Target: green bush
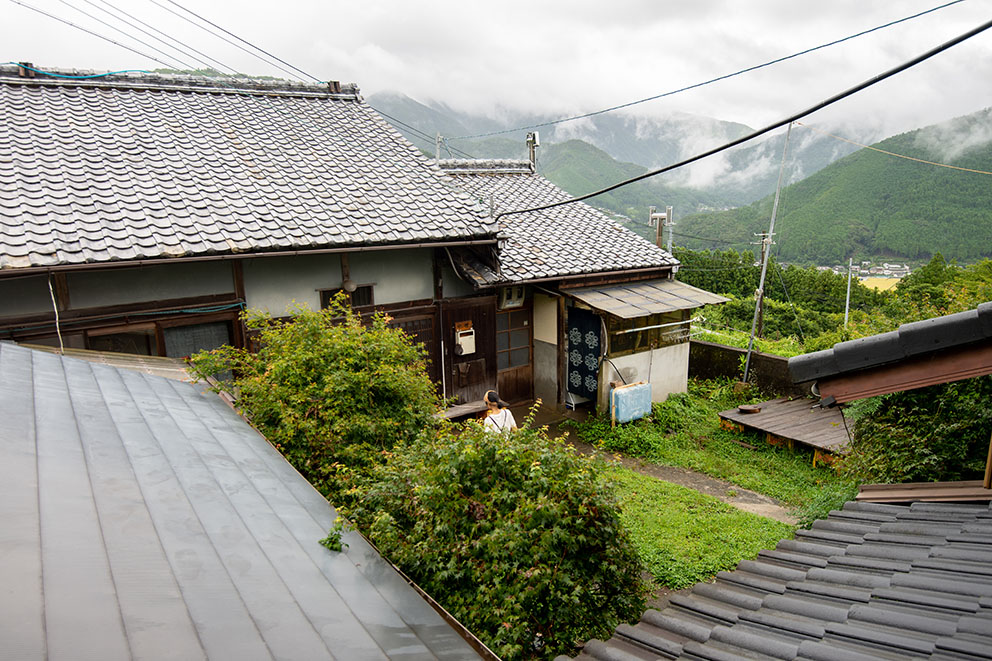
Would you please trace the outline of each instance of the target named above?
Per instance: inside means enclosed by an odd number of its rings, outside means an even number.
[[[980,478],[984,467],[992,428],[992,377],[986,376],[882,396],[855,403],[849,409],[855,421],[849,453],[841,463],[841,471],[859,482],[895,483],[913,481],[941,481]]]
[[[239,407],[303,475],[337,505],[345,505],[352,489],[395,444],[415,438],[439,407],[439,400],[424,367],[423,350],[400,330],[388,327],[388,318],[377,314],[368,325],[339,301],[319,313],[303,307],[293,309],[291,321],[276,321],[266,314],[250,311],[245,316],[247,328],[258,333],[258,353],[227,347],[196,354],[191,359],[193,373],[201,378],[233,370],[234,378],[220,386],[237,394]]]
[[[577,644],[594,637],[609,637],[619,622],[636,620],[643,610],[645,590],[641,564],[620,518],[612,486],[601,475],[601,467],[537,431],[524,428],[510,435],[488,433],[471,422],[462,428],[451,425],[424,434],[418,442],[400,447],[385,465],[378,467],[360,502],[347,513],[381,550],[503,659],[548,658],[575,651]]]

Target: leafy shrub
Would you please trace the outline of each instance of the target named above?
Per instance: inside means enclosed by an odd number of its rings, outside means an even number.
[[[806,503],[797,509],[799,527],[810,528],[815,521],[826,518],[833,510],[841,509],[845,503],[855,498],[858,492],[858,487],[856,483],[846,480],[824,481],[812,494]]]
[[[637,619],[643,610],[645,589],[641,576],[642,567],[620,518],[612,487],[600,474],[600,466],[536,431],[524,428],[510,435],[488,433],[473,422],[461,428],[449,424],[424,434],[418,443],[400,446],[386,464],[378,467],[360,502],[347,513],[365,530],[378,548],[504,659],[549,658],[575,650],[576,644],[594,637],[608,637],[619,622]]]
[[[977,478],[981,475],[986,458],[992,424],[992,411],[988,404],[992,399],[992,377],[980,377],[872,398],[852,405],[850,411],[855,421],[849,453],[841,463],[841,469],[846,475],[860,482],[894,483],[912,481],[940,481]]]
[[[431,420],[440,403],[424,367],[423,351],[400,330],[388,327],[388,318],[377,314],[367,326],[339,300],[323,311],[315,312],[303,307],[294,308],[290,322],[275,321],[267,314],[251,311],[244,315],[247,327],[258,333],[260,347],[257,353],[229,347],[198,353],[191,358],[193,374],[201,378],[233,370],[234,379],[220,386],[238,394],[238,404],[260,430],[305,477],[336,504],[345,504],[350,488],[398,442],[413,439]]]

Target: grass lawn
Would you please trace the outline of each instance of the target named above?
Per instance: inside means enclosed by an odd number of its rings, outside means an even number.
[[[741,560],[755,557],[760,550],[774,547],[778,540],[792,536],[793,528],[787,524],[739,510],[712,497],[684,487],[657,480],[615,465],[610,465],[605,471],[616,483],[622,512],[621,519],[631,532],[638,554],[658,583],[673,589],[681,589],[710,578],[719,571],[733,569]]]
[[[735,394],[729,381],[690,380],[688,393],[672,395],[666,402],[655,405],[652,416],[611,430],[608,418],[600,417],[572,425],[581,439],[602,449],[644,458],[655,463],[691,469],[775,498],[800,510],[800,517],[805,521],[825,514],[831,507],[853,497],[852,485],[828,467],[813,467],[811,453],[800,450],[790,450],[769,445],[757,434],[724,430],[719,427],[718,412],[749,402],[765,399],[760,393]],[[743,446],[743,441],[756,449]]]

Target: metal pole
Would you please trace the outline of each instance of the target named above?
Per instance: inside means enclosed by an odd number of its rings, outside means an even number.
[[[754,341],[759,309],[763,295],[763,289],[767,272],[769,250],[765,250],[762,262],[762,266],[758,288],[756,292],[756,305],[746,358],[743,381],[747,381],[752,350]],[[791,134],[792,122],[790,122],[787,130],[778,180],[768,234],[762,241],[770,243],[774,228],[778,207],[788,147]]]
[[[662,244],[661,233],[661,222],[656,213],[656,207],[652,206],[649,206],[649,224],[653,222],[656,230],[655,245],[660,248]]]
[[[673,207],[667,205],[666,210],[666,224],[668,228],[668,235],[667,250],[669,254],[672,254],[673,246],[673,229],[674,225],[673,212]]]
[[[849,258],[849,266],[847,284],[847,290],[845,306],[844,323],[844,327],[846,330],[848,323],[849,311],[851,284],[853,265],[853,258]]]

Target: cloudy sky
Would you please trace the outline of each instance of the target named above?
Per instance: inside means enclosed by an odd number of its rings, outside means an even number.
[[[587,112],[680,88],[844,37],[942,4],[942,0],[830,0],[758,0],[746,3],[732,0],[502,0],[496,3],[467,0],[284,0],[280,2],[245,0],[22,0],[0,0],[0,45],[2,61],[29,61],[38,66],[106,70],[162,67],[159,63],[26,8],[24,3],[179,66],[198,63],[155,42],[132,27],[114,24],[169,53],[164,56],[79,12],[112,22],[105,11],[119,8],[239,72],[289,76],[176,16],[182,5],[319,78],[358,83],[365,94],[395,90],[424,102],[439,101],[458,109],[495,115],[508,110],[568,114]],[[871,77],[992,18],[992,0],[966,0],[926,15],[765,69],[637,107],[639,113],[661,115],[677,110],[760,127]],[[872,122],[894,133],[992,106],[992,33],[991,29],[920,66],[819,114],[818,121]]]

